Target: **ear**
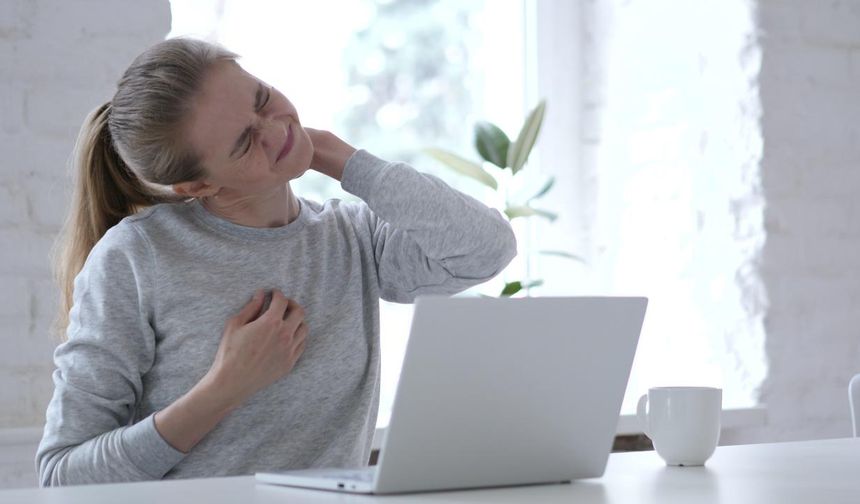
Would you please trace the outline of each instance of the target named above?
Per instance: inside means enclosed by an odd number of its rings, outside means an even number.
[[[195,181],[185,182],[174,184],[172,185],[173,191],[178,195],[191,198],[197,198],[201,197],[212,196],[219,192],[221,188],[209,183],[204,180],[199,180]]]

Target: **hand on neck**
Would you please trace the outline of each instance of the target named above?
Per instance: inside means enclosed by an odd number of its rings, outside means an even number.
[[[213,196],[200,198],[201,204],[211,213],[235,224],[249,227],[264,228],[280,227],[291,223],[298,217],[300,208],[298,200],[288,184],[269,192],[254,194],[237,194],[233,192],[222,191]]]

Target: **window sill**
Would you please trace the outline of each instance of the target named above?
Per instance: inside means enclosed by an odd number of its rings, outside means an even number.
[[[743,427],[748,427],[761,426],[766,424],[767,416],[765,406],[756,406],[758,407],[728,409],[722,410],[721,421],[721,426],[722,430]],[[616,431],[616,435],[638,435],[643,433],[635,414],[625,414],[620,416]]]
[[[762,406],[755,406],[757,407],[729,409],[723,410],[721,417],[721,425],[723,430],[735,428],[761,426],[766,424],[767,418],[767,412],[766,407]],[[635,414],[625,414],[620,416],[616,431],[616,436],[634,436],[643,434]],[[372,447],[373,450],[379,450],[386,431],[386,427],[378,427],[375,432]]]

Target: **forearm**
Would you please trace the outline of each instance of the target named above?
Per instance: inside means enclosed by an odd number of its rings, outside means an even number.
[[[37,451],[36,462],[41,487],[155,480],[160,479],[184,458],[184,454],[169,446],[157,432],[152,415],[131,426],[126,426],[104,432],[82,442],[70,438],[87,426],[98,425],[99,420],[93,417],[87,425],[80,425],[81,417],[69,417],[63,429],[59,427],[55,414],[50,408],[44,437]],[[71,402],[63,407],[73,407]]]
[[[161,436],[173,447],[186,454],[210,432],[236,407],[216,393],[218,389],[215,383],[207,376],[181,397],[155,415],[155,426]]]

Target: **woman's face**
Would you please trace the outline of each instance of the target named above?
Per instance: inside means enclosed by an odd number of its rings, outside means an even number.
[[[200,155],[207,175],[191,189],[206,195],[221,194],[241,197],[262,194],[281,188],[287,181],[299,177],[309,168],[313,155],[313,147],[309,137],[302,127],[295,107],[285,96],[245,71],[234,61],[217,62],[206,74],[200,90],[193,101],[191,115],[184,129],[195,152]]]

